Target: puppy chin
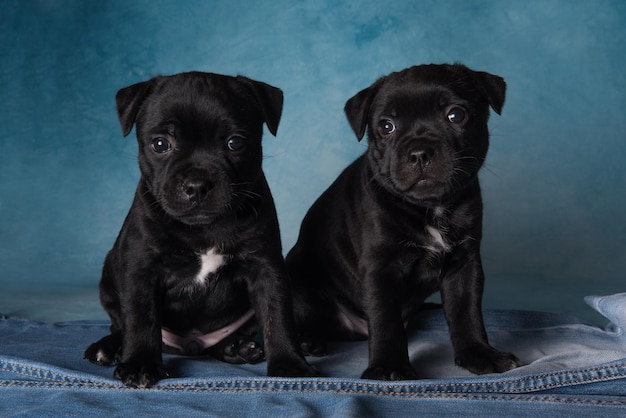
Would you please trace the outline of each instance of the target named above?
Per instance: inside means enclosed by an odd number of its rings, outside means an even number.
[[[446,193],[445,187],[440,184],[432,184],[429,179],[426,184],[413,186],[411,189],[400,194],[401,197],[405,200],[421,206],[430,206],[430,204],[438,204],[445,199]]]
[[[229,202],[219,207],[204,207],[196,205],[178,206],[163,204],[162,205],[163,210],[173,219],[190,226],[208,225],[214,222],[229,211]]]
[[[220,217],[220,214],[196,214],[194,215],[188,215],[180,217],[176,217],[177,220],[189,226],[199,226],[212,224],[214,222]]]
[[[417,204],[440,200],[446,195],[447,191],[446,183],[436,179],[424,177],[416,178],[417,177],[405,178],[391,175],[385,177],[390,179],[382,184],[383,187],[396,196]]]

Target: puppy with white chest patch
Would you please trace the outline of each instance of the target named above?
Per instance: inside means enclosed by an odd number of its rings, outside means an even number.
[[[482,317],[481,304],[484,277],[480,254],[482,204],[478,175],[487,153],[489,138],[487,124],[490,107],[500,114],[505,98],[505,82],[501,77],[471,70],[459,64],[417,66],[383,77],[347,101],[344,111],[359,140],[368,132],[368,150],[350,165],[310,208],[302,224],[298,241],[286,258],[293,283],[294,305],[298,331],[306,343],[302,346],[312,354],[323,354],[325,339],[369,338],[369,365],[361,377],[382,380],[415,379],[418,375],[409,359],[404,325],[410,316],[433,292],[440,291],[457,364],[477,374],[507,371],[521,364],[514,355],[498,351],[489,344]]]
[[[278,88],[240,76],[232,77],[206,73],[193,72],[151,79],[120,90],[116,97],[119,118],[125,137],[136,124],[141,176],[132,205],[113,248],[106,257],[100,284],[100,300],[111,319],[111,334],[91,345],[84,354],[88,360],[103,365],[117,365],[114,375],[129,387],[148,387],[168,375],[162,359],[162,349],[183,354],[207,354],[231,363],[258,362],[266,358],[268,375],[278,376],[308,376],[318,374],[305,360],[296,341],[287,273],[282,254],[277,217],[272,197],[261,167],[262,156],[261,143],[263,123],[275,136],[282,111],[283,95]],[[259,346],[252,338],[260,328],[264,333],[264,347]]]

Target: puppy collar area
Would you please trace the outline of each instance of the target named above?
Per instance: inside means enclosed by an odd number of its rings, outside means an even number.
[[[162,328],[162,340],[165,345],[181,350],[183,353],[198,354],[204,350],[217,344],[236,331],[254,315],[255,311],[252,308],[236,321],[222,328],[203,335],[194,333],[184,336],[179,335]]]

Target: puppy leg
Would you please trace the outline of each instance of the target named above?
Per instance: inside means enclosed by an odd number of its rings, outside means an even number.
[[[100,286],[100,300],[111,320],[111,325],[110,330],[111,334],[90,345],[84,352],[84,358],[93,363],[105,366],[111,366],[120,362],[122,350],[122,337],[123,339],[122,326],[123,326],[118,295],[110,286],[112,276],[108,272],[109,263],[107,262],[104,269],[103,276]]]
[[[157,273],[149,269],[143,270],[135,270],[129,274],[135,281],[127,277],[122,280],[126,283],[135,283],[125,288],[125,293],[119,316],[123,322],[122,343],[122,350],[121,357],[114,374],[125,386],[140,388],[150,387],[159,380],[168,377],[168,373],[163,365],[162,356],[162,339],[159,312],[155,296],[159,293],[152,287],[159,281],[145,278],[157,277]]]
[[[366,313],[368,318],[369,338],[369,362],[368,367],[362,374],[362,379],[387,380],[408,380],[417,379],[417,373],[409,361],[407,340],[401,314],[401,305],[395,295],[396,289],[388,283],[379,284],[378,278],[387,276],[377,273],[371,277],[367,278],[366,287]]]
[[[335,307],[320,298],[315,297],[313,290],[304,288],[299,281],[294,281],[294,285],[292,290],[296,333],[302,351],[305,356],[312,356],[319,357],[327,355],[327,340],[334,334],[331,329],[337,322],[338,315]],[[302,276],[298,276],[298,280],[304,280]]]
[[[290,285],[286,269],[281,255],[276,256],[273,263],[267,263],[262,266],[251,266],[251,268],[257,267],[256,271],[248,271],[249,282],[248,286],[249,294],[259,322],[263,328],[265,351],[267,359],[267,372],[269,376],[282,376],[286,377],[305,376],[318,376],[319,372],[313,367],[308,364],[301,352],[297,341],[294,324]]]
[[[484,277],[482,267],[478,258],[473,258],[474,262],[470,261],[458,272],[444,278],[441,289],[441,293],[444,311],[449,326],[456,364],[476,374],[499,373],[508,371],[524,364],[511,353],[498,351],[489,344],[484,324],[481,307]]]
[[[97,364],[104,366],[118,365],[114,373],[115,377],[123,382],[125,386],[142,388],[151,386],[159,379],[165,378],[169,375],[160,361],[152,363],[138,362],[134,362],[123,359],[122,347],[123,341],[123,333],[113,330],[111,334],[90,345],[84,353],[84,357],[91,362]]]

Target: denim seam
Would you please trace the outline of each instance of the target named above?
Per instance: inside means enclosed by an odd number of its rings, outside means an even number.
[[[215,392],[235,392],[239,393],[254,392],[273,392],[278,393],[282,392],[323,393],[350,394],[369,394],[381,396],[402,397],[424,397],[430,395],[460,395],[477,396],[481,394],[500,395],[504,396],[509,395],[519,396],[528,393],[536,392],[536,390],[523,391],[518,389],[513,391],[486,389],[474,392],[467,390],[472,384],[450,384],[446,386],[462,387],[465,391],[457,391],[453,389],[443,390],[419,390],[415,387],[405,386],[387,386],[383,389],[374,384],[355,384],[364,388],[360,389],[348,387],[340,388],[331,388],[323,386],[350,386],[350,383],[299,382],[288,384],[276,381],[264,381],[259,386],[258,381],[244,380],[224,381],[207,382],[207,384],[179,384],[175,385],[163,384],[154,387],[148,390],[154,391],[198,393]],[[135,390],[121,385],[82,379],[66,379],[62,381],[51,379],[43,382],[16,380],[0,380],[0,387],[31,387],[103,389],[120,390]],[[626,377],[626,375],[617,375],[612,377],[585,380],[581,383],[590,383],[602,380],[608,381]],[[239,387],[235,385],[250,385],[250,387]],[[404,389],[399,392],[394,392],[393,389]],[[302,386],[310,386],[310,388],[302,388]],[[554,395],[544,395],[549,397]]]
[[[358,394],[371,394],[384,396],[401,397],[423,396],[432,394],[435,395],[459,395],[476,393],[510,395],[519,395],[528,394],[557,386],[559,385],[547,385],[538,387],[530,388],[526,390],[522,389],[508,390],[484,389],[478,388],[474,391],[468,389],[472,384],[460,385],[451,384],[445,386],[455,386],[465,390],[456,390],[454,389],[442,390],[404,386],[386,386],[382,389],[370,384],[367,388],[361,389],[346,388],[340,389],[333,389],[316,387],[311,389],[300,389],[292,387],[273,388],[269,387],[252,387],[246,388],[242,387],[218,388],[219,382],[215,384],[202,385],[173,385],[163,384],[153,388],[159,390],[182,392],[204,392],[216,390],[221,391],[248,392],[319,392],[347,393]],[[601,381],[608,381],[620,379],[626,377],[626,374],[622,374],[603,378],[599,378],[580,381],[576,381],[575,384],[582,383],[593,383]],[[335,386],[332,384],[312,384],[315,386]],[[247,384],[252,383],[249,381],[238,381],[237,384]],[[403,389],[399,392],[394,392],[393,389]],[[276,384],[267,381],[267,385]],[[303,386],[296,382],[295,386]],[[570,384],[562,386],[572,386]]]
[[[93,387],[75,383],[65,382],[47,382],[43,385],[39,382],[13,381],[0,381],[0,389],[4,388],[56,390],[76,390],[93,391],[97,390],[127,392],[147,392],[154,393],[158,392],[204,394],[212,393],[217,394],[240,393],[299,393],[308,395],[317,394],[346,395],[366,395],[408,399],[435,400],[443,400],[448,399],[455,400],[500,402],[513,401],[587,405],[625,407],[626,400],[614,399],[599,399],[588,396],[580,397],[575,395],[541,395],[497,394],[438,392],[404,393],[382,392],[376,392],[365,390],[321,390],[316,389],[286,390],[280,390],[273,388],[238,388],[222,389],[214,391],[198,390],[175,390],[171,387],[157,387],[149,389],[142,389],[128,388],[121,385],[105,385],[101,387]]]
[[[609,366],[599,366],[585,369],[568,371],[558,371],[519,378],[514,380],[494,382],[474,383],[436,383],[429,387],[425,385],[411,386],[410,384],[396,385],[386,383],[382,386],[374,383],[360,382],[353,384],[364,389],[355,390],[360,393],[371,393],[390,394],[394,396],[400,396],[417,393],[505,393],[514,394],[535,392],[548,389],[604,381],[615,380],[626,377],[626,373],[619,370],[625,363]],[[239,388],[240,391],[266,390],[270,386],[275,386],[275,390],[286,390],[293,391],[297,387],[310,386],[319,391],[324,386],[330,388],[335,385],[346,386],[351,384],[329,381],[319,381],[303,380],[291,382],[286,382],[278,380],[255,380],[249,379],[235,380],[208,381],[199,383],[179,384],[171,384],[164,383],[155,387],[164,390],[174,390],[189,391],[197,390],[201,386],[205,388],[219,388],[220,386],[249,385],[251,388]],[[0,369],[16,374],[51,382],[65,382],[115,388],[119,385],[65,375],[46,369],[6,361],[0,364]],[[488,387],[500,384],[508,386],[514,386],[537,380],[542,380],[560,376],[573,376],[602,371],[603,375],[584,378],[570,379],[525,388],[495,389]],[[443,386],[450,389],[444,390],[436,389]],[[352,389],[341,389],[347,391]]]
[[[52,371],[48,369],[41,368],[30,366],[26,366],[22,364],[9,362],[0,363],[0,370],[19,375],[32,378],[40,379],[46,382],[59,382],[91,384],[116,386],[102,382],[97,382],[87,379],[72,377]],[[3,379],[0,383],[4,382]]]
[[[626,378],[626,372],[618,371],[620,367],[626,366],[626,364],[619,364],[608,367],[602,366],[577,370],[546,373],[521,378],[504,382],[482,383],[456,383],[450,382],[434,384],[433,386],[443,386],[457,389],[440,390],[423,386],[419,386],[384,384],[384,390],[380,390],[380,384],[364,382],[353,384],[365,388],[357,391],[365,393],[376,392],[383,394],[387,393],[397,396],[414,393],[493,393],[514,394],[534,392],[560,387],[566,387],[575,385],[615,380]],[[332,386],[351,385],[345,383],[329,381],[310,381],[302,380],[292,383],[275,380],[247,380],[237,380],[236,384],[250,385],[250,388],[241,388],[241,390],[265,390],[264,386],[282,386],[281,390],[294,390],[293,386],[316,386],[316,390],[320,390],[319,386]],[[485,387],[500,384],[511,386],[526,382],[566,375],[577,375],[605,370],[605,375],[562,381],[525,388],[511,389],[494,389]],[[157,387],[163,389],[167,388],[185,390],[195,386],[215,387],[232,385],[233,381],[223,380],[203,383],[177,384],[170,384],[164,383]]]

